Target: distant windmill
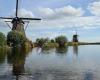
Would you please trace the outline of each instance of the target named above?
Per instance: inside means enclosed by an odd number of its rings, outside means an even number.
[[[18,17],[18,6],[19,0],[16,0],[16,8],[15,17],[14,18],[8,17],[0,17],[0,19],[10,20],[12,21],[5,21],[7,24],[7,22],[11,22],[12,23],[12,27],[11,27],[8,25],[12,30],[21,31],[26,37],[24,26],[25,22],[28,22],[28,24],[30,20],[42,20],[39,18],[28,18]],[[24,21],[23,22],[23,20],[24,20]],[[26,20],[28,21],[25,21]],[[26,27],[27,27],[27,26],[26,25]]]
[[[75,26],[75,34],[73,36],[73,42],[79,42],[78,38],[77,29]]]

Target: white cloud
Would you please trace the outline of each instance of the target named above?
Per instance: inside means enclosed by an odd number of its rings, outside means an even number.
[[[85,28],[89,29],[93,29],[94,27],[98,28],[99,25],[100,27],[100,21],[99,17],[89,16],[91,17],[68,17],[60,19],[52,20],[44,21],[37,23],[31,23],[30,26],[34,26],[34,28],[38,28],[43,29],[44,28],[48,29],[53,28],[54,29],[59,28],[60,31],[61,29],[70,27],[74,28],[75,27],[85,29],[87,29]],[[87,28],[88,26],[89,27],[91,28]]]
[[[40,22],[34,22],[36,21],[31,22],[29,26],[34,27],[34,29],[44,29],[42,28],[47,29],[51,29],[51,28],[55,29],[57,28],[58,30],[58,27],[60,31],[61,30],[64,28],[72,27],[76,27],[86,29],[94,29],[94,27],[98,28],[96,27],[100,26],[100,19],[97,17],[92,16],[88,17],[84,17],[82,16],[84,12],[82,9],[83,8],[75,8],[71,6],[67,6],[67,7],[52,9],[48,8],[39,8],[37,12],[39,12],[38,16],[39,15],[40,17],[44,17],[42,18],[44,20]],[[20,9],[19,12],[19,16],[22,17],[34,17],[34,13],[32,13],[32,12],[25,9]],[[45,16],[46,18],[45,20],[44,18]]]
[[[85,11],[80,7],[78,8],[73,7],[69,5],[70,6],[66,6],[61,8],[52,9],[50,8],[40,8],[36,10],[38,12],[36,12],[39,17],[42,17],[43,20],[45,20],[40,23],[34,23],[34,24],[32,23],[33,26],[36,26],[36,28],[52,28],[56,29],[54,28],[59,28],[60,30],[64,28],[73,27],[73,28],[76,27],[84,29],[93,29],[98,28],[99,25],[100,27],[100,21],[99,17],[93,16],[83,16]]]
[[[96,16],[100,16],[100,1],[98,1],[96,2],[90,3],[88,7],[88,8],[91,12],[93,14]]]
[[[39,15],[42,16],[50,16],[54,14],[54,10],[49,8],[38,8]]]
[[[83,12],[82,8],[75,8],[71,6],[66,6],[64,7],[55,9],[56,13],[65,17],[68,16],[82,16],[84,14],[84,10]]]
[[[25,9],[19,9],[18,12],[18,17],[26,17],[33,18],[34,16],[34,14],[32,13],[33,12]],[[10,14],[11,17],[15,17],[15,10],[11,13],[13,14]]]
[[[25,9],[20,9],[18,14],[20,18],[21,17],[27,17],[31,18],[34,17],[34,13],[33,15],[32,11],[29,11]]]
[[[42,7],[36,10],[37,15],[43,18],[48,19],[52,19],[50,20],[54,19],[57,19],[67,17],[71,16],[69,17],[74,16],[75,17],[82,16],[84,14],[84,10],[81,8],[76,8],[69,5],[70,6],[67,6],[60,8],[53,9],[49,8],[42,8]]]

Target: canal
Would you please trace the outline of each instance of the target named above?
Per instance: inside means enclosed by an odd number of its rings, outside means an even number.
[[[57,48],[48,50],[44,50],[40,48],[34,48],[33,50],[27,51],[26,51],[22,49],[21,50],[17,49],[13,49],[10,51],[0,51],[0,80],[100,80],[100,45],[85,45],[81,46],[71,46],[64,48]]]

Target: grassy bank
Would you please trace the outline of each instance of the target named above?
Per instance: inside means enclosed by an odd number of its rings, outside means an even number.
[[[64,47],[69,46],[74,46],[87,45],[100,45],[100,43],[92,43],[80,42],[69,42],[65,43]],[[42,48],[46,48],[47,49],[60,47],[58,43],[54,43],[48,42],[49,43],[45,43]]]

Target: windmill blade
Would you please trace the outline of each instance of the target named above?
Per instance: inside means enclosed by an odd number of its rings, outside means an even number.
[[[5,21],[5,22],[10,29],[12,29],[8,22],[12,22],[10,21]]]
[[[0,19],[12,19],[14,18],[6,17],[0,17]]]
[[[16,0],[16,17],[18,17],[18,1],[20,0]]]
[[[21,18],[19,19],[28,20],[42,20],[39,18]]]

